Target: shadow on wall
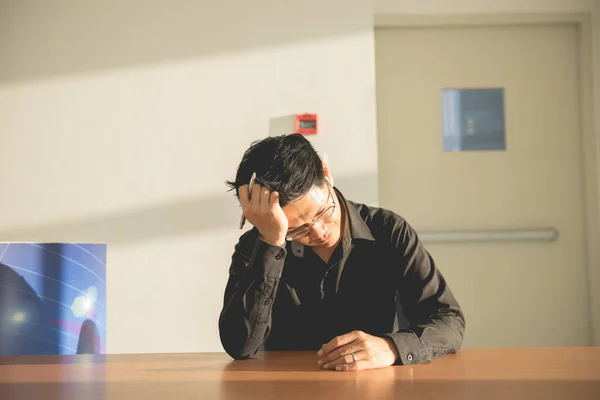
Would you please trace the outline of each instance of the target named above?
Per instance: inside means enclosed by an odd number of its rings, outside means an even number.
[[[119,213],[103,215],[70,221],[51,223],[24,229],[11,229],[0,231],[0,241],[41,241],[48,240],[64,242],[76,241],[97,242],[118,244],[139,242],[160,237],[166,237],[189,232],[205,231],[235,227],[239,224],[240,208],[232,192],[227,192],[224,184],[224,193],[216,196],[184,200],[158,205],[144,209],[126,211]],[[378,177],[376,173],[336,178],[335,184],[349,200],[370,204],[376,203],[378,195]]]
[[[162,1],[122,0],[118,2],[68,2],[58,3],[42,0],[0,2],[0,83],[4,82],[125,67],[129,65],[204,56],[238,50],[245,50],[265,46],[273,46],[372,29],[372,15],[371,4],[362,0],[306,0],[299,3],[273,0],[237,1],[180,0],[173,2]]]

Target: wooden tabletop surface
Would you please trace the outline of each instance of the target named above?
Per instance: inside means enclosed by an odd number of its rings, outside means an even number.
[[[0,399],[20,400],[39,399],[125,399],[129,400],[154,399],[178,400],[183,399],[306,399],[310,400],[327,399],[512,399],[600,399],[600,347],[580,348],[495,349],[465,349],[455,355],[446,356],[429,363],[354,372],[324,371],[318,367],[316,354],[312,352],[276,352],[260,353],[253,359],[233,362],[225,353],[151,354],[94,356],[52,356],[0,357]]]

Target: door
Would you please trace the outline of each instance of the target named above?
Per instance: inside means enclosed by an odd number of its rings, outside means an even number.
[[[376,28],[376,62],[380,204],[400,214],[418,231],[507,230],[551,227],[559,233],[555,241],[524,241],[433,243],[426,244],[465,312],[467,323],[464,347],[521,347],[589,345],[591,340],[586,279],[585,255],[582,144],[578,103],[578,37],[575,25],[541,25],[537,26],[418,28]],[[442,131],[442,89],[460,89],[499,88],[504,90],[505,150],[444,151]]]

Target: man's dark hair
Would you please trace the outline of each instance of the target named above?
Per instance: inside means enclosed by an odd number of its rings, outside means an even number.
[[[272,191],[278,191],[280,198],[280,203],[282,207],[303,196],[315,185],[321,187],[325,184],[325,180],[322,162],[312,144],[303,135],[292,134],[266,138],[252,143],[248,150],[244,153],[236,175],[235,181],[225,181],[231,190],[235,190],[237,197],[239,187],[248,184],[253,172],[256,172],[256,182]]]

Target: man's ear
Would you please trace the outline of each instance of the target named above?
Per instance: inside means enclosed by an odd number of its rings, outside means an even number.
[[[332,175],[325,161],[322,162],[323,167],[323,171],[325,178],[331,185],[332,186],[334,186],[334,180]]]

